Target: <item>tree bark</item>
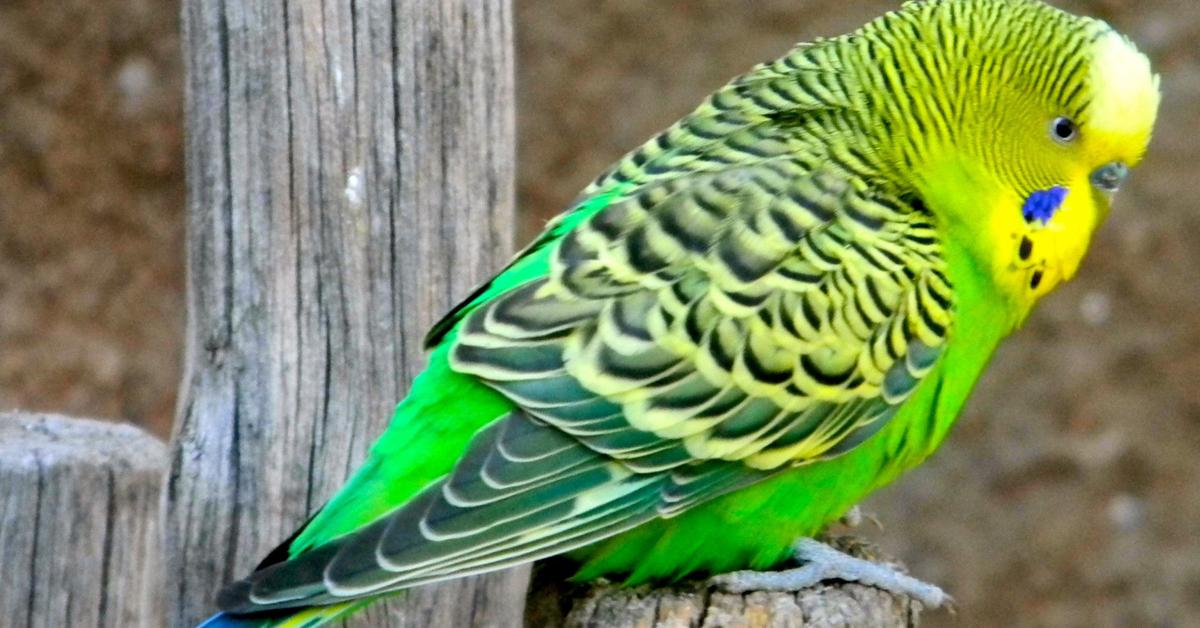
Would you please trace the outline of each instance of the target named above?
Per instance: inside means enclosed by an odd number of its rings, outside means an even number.
[[[511,15],[508,0],[304,0],[295,2],[184,0],[183,16],[186,80],[189,300],[187,363],[165,495],[168,624],[188,626],[214,612],[214,594],[223,583],[242,576],[335,492],[362,459],[422,363],[422,333],[474,285],[494,272],[510,254],[513,225],[513,121]],[[519,625],[526,577],[519,571],[421,589],[368,613],[365,623],[414,626]]]
[[[164,443],[132,426],[49,415],[0,414],[0,560],[5,582],[0,588],[0,625],[32,627],[85,626],[111,627],[142,626],[149,628],[162,625],[159,505],[162,477],[168,459]]]

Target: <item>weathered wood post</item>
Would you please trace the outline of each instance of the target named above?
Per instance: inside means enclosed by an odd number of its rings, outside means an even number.
[[[0,590],[0,625],[36,628],[76,626],[157,628],[163,622],[161,589],[159,499],[162,474],[166,466],[166,447],[161,441],[132,426],[49,415],[2,413],[0,417],[0,570],[4,580]]]
[[[186,79],[189,299],[187,367],[165,493],[167,624],[186,627],[212,613],[214,594],[223,583],[242,574],[335,492],[383,428],[422,361],[421,337],[436,317],[502,264],[511,252],[513,177],[512,17],[508,0],[301,0],[296,2],[184,0],[183,13]],[[371,625],[451,626],[519,624],[526,576],[520,571],[423,589],[366,614]]]

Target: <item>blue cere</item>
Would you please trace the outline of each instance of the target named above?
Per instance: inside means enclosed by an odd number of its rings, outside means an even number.
[[[1025,202],[1022,209],[1023,216],[1027,223],[1038,221],[1044,225],[1051,219],[1061,206],[1067,196],[1068,190],[1060,185],[1044,190],[1038,190],[1031,193]]]

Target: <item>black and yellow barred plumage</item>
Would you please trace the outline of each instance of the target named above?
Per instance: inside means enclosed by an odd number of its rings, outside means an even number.
[[[670,468],[698,459],[737,460],[753,468],[770,469],[841,453],[875,431],[931,367],[951,325],[953,301],[928,213],[899,199],[855,190],[852,175],[830,169],[813,173],[792,159],[781,157],[758,164],[650,184],[601,210],[567,234],[554,250],[551,276],[510,292],[467,316],[451,359],[454,367],[490,382],[532,414],[641,472]]]

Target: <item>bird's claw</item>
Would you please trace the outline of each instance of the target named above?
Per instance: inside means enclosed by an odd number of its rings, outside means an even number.
[[[943,608],[955,612],[953,599],[940,588],[901,572],[893,566],[854,557],[813,539],[802,539],[795,544],[794,555],[803,566],[792,569],[772,572],[740,571],[716,576],[709,581],[712,585],[733,593],[743,593],[751,591],[799,591],[830,580],[839,580],[864,584],[913,599],[930,609]]]

